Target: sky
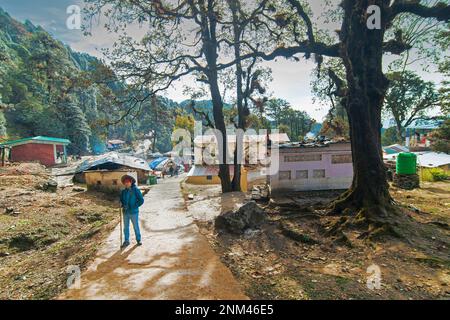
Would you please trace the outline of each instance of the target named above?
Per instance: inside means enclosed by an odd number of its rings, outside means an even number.
[[[0,6],[14,18],[22,22],[28,19],[36,25],[40,25],[57,39],[71,46],[74,50],[91,54],[100,58],[104,58],[100,49],[111,47],[115,40],[115,36],[105,31],[100,25],[93,28],[92,36],[84,36],[81,30],[71,30],[66,27],[66,21],[70,15],[66,12],[69,5],[82,5],[82,0],[0,0]],[[310,84],[313,70],[315,66],[312,60],[308,61],[302,59],[298,62],[290,61],[283,59],[279,59],[275,62],[265,62],[265,65],[272,68],[273,82],[270,83],[269,91],[273,93],[274,97],[285,99],[296,109],[305,111],[320,122],[328,111],[326,106],[322,105],[318,102],[314,102]],[[178,102],[190,98],[182,94],[183,82],[190,82],[189,78],[178,82],[165,93],[167,97]],[[441,79],[440,75],[433,73],[423,73],[422,76],[427,80],[434,81],[438,83]],[[143,31],[136,28],[128,32],[139,37]],[[319,7],[314,7],[315,12],[321,11]]]

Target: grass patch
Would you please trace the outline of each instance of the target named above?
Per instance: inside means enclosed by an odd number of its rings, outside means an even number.
[[[431,257],[418,257],[420,258],[416,258],[415,260],[421,263],[425,264],[430,267],[435,268],[439,268],[443,267],[450,268],[450,261],[446,261],[442,259]]]
[[[449,172],[439,168],[428,168],[426,169],[422,169],[420,173],[420,174],[422,181],[431,182],[445,181],[449,179],[450,178],[450,174]]]

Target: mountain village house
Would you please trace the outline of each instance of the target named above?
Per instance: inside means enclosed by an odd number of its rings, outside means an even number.
[[[10,141],[1,144],[2,147],[8,147],[9,151],[9,161],[14,162],[38,162],[46,166],[53,166],[58,164],[67,163],[67,157],[66,146],[70,144],[70,140],[65,139],[41,136],[33,137]]]
[[[323,142],[303,143],[291,143],[280,146],[279,155],[279,170],[277,174],[268,177],[272,192],[285,191],[301,191],[322,190],[345,189],[349,188],[351,184],[353,176],[353,171],[351,145],[349,142],[340,142],[327,141]]]
[[[194,151],[194,161],[195,165],[192,167],[187,176],[187,183],[204,185],[213,184],[220,184],[220,180],[218,176],[219,168],[217,159],[217,164],[213,165],[204,163],[203,155],[207,147],[210,150],[215,150],[215,153],[218,153],[218,147],[216,135],[200,135],[193,140],[196,147]],[[256,166],[248,166],[248,152],[251,143],[265,143],[268,137],[272,143],[282,144],[290,141],[289,137],[284,133],[277,133],[279,134],[259,135],[244,135],[243,142],[244,155],[246,165],[242,166],[241,177],[241,189],[247,192],[249,183],[260,178],[260,169]],[[233,154],[236,146],[236,135],[228,135],[227,138],[228,150],[229,154]],[[233,178],[234,171],[234,167],[230,165],[230,174]]]
[[[151,170],[148,164],[145,160],[135,157],[115,152],[111,152],[106,154],[92,157],[84,161],[76,168],[74,180],[81,183],[85,183],[89,189],[93,189],[111,191],[116,191],[122,189],[121,178],[124,175],[130,175],[134,177],[139,184],[146,184]]]
[[[444,120],[428,119],[418,119],[405,128],[405,134],[406,136],[405,141],[405,145],[412,151],[420,151],[429,150],[431,142],[430,139],[431,133],[439,128],[443,124]]]

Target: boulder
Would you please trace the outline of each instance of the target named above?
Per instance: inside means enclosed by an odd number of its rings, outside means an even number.
[[[253,201],[247,203],[235,211],[230,211],[225,213],[218,216],[215,221],[215,225],[216,229],[226,230],[227,231],[234,234],[242,234],[248,229],[254,229],[259,227],[267,220],[267,216],[266,212]]]
[[[417,174],[407,175],[395,174],[393,178],[393,185],[399,188],[408,190],[412,190],[420,187],[420,179],[418,175]]]
[[[48,180],[48,181],[44,183],[43,188],[44,191],[51,192],[55,192],[57,191],[58,183],[54,180]]]
[[[254,186],[252,190],[251,197],[252,195],[252,200],[262,200],[267,201],[269,198],[270,193],[269,189],[267,185],[261,185],[257,186]]]

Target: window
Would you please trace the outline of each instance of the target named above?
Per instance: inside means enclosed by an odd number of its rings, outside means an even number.
[[[325,170],[323,169],[316,169],[318,170],[313,170],[313,178],[325,178]]]
[[[207,180],[211,180],[214,178],[210,175],[206,177]]]
[[[279,180],[291,180],[291,171],[280,171],[279,174]]]
[[[284,157],[284,161],[287,162],[293,162],[312,161],[321,161],[322,159],[322,154],[300,154],[296,155],[289,155]]]
[[[297,170],[296,173],[296,179],[308,179],[308,170]]]
[[[352,163],[352,155],[350,154],[343,154],[339,155],[332,155],[332,164],[339,164],[348,163]]]

